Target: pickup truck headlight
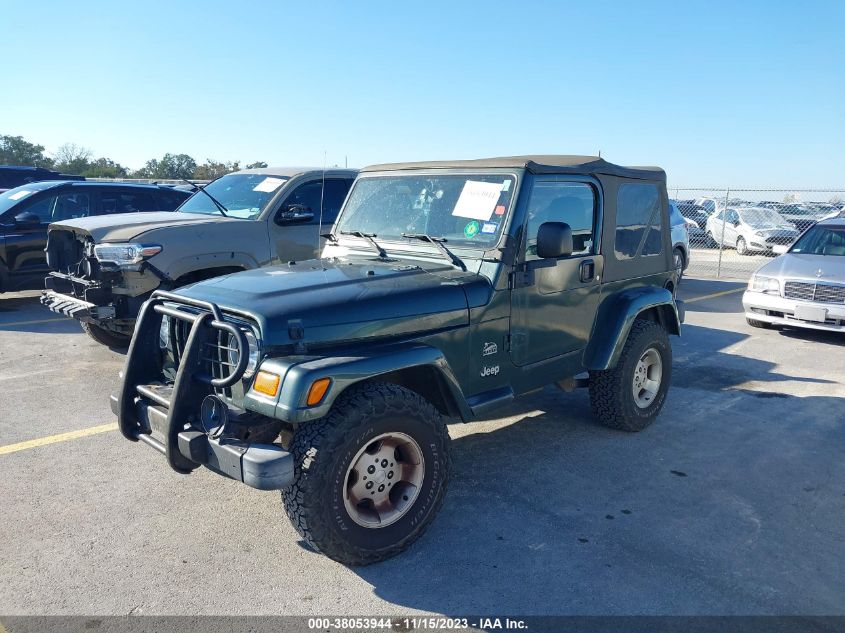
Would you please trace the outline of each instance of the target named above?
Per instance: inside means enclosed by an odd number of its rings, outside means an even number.
[[[748,289],[755,292],[778,294],[780,293],[780,285],[778,279],[769,277],[754,275],[749,282]]]
[[[124,244],[111,244],[95,245],[94,250],[96,258],[101,262],[107,262],[115,264],[119,266],[126,266],[138,264],[162,251],[162,246],[132,243]]]

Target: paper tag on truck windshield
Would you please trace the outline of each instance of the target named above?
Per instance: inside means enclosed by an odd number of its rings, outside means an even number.
[[[267,177],[254,187],[252,191],[259,192],[272,192],[276,190],[280,185],[284,183],[284,180],[279,178]]]
[[[459,198],[452,213],[453,216],[468,218],[483,221],[489,221],[499,199],[502,188],[501,183],[492,183],[476,181],[467,181],[464,186]]]

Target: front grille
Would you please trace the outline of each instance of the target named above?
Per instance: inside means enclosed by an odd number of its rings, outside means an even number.
[[[839,284],[815,282],[791,281],[787,281],[784,286],[784,297],[791,299],[824,303],[834,303],[845,304],[845,284]]]
[[[795,236],[785,235],[775,235],[766,239],[767,244],[782,245],[789,245],[795,240]]]
[[[207,327],[202,333],[202,338],[198,352],[202,371],[214,380],[226,379],[234,373],[239,364],[241,354],[249,355],[249,349],[239,350],[234,336],[228,331]],[[186,320],[165,317],[162,334],[162,372],[166,381],[173,381],[182,362],[192,324]],[[224,318],[224,320],[250,336],[255,337],[256,328],[250,324],[239,319]],[[221,395],[231,395],[231,388],[214,388]]]

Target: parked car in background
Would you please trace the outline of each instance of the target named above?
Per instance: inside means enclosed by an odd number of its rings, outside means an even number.
[[[783,204],[778,213],[788,221],[800,232],[802,232],[817,222],[823,215],[813,207],[797,203],[793,204]]]
[[[58,172],[44,168],[23,166],[0,165],[0,193],[7,190],[15,188],[19,186],[36,182],[52,180],[62,180],[85,181],[84,176],[62,174]]]
[[[790,245],[800,234],[785,218],[773,210],[760,207],[746,207],[742,208],[728,208],[724,211],[717,212],[708,218],[706,229],[708,235],[716,244],[726,248],[736,248],[738,254],[745,255],[755,252],[772,253],[775,245]]]
[[[691,200],[676,200],[675,203],[681,215],[691,222],[688,226],[688,235],[691,248],[710,248],[714,246],[713,242],[708,238],[705,228],[709,215],[705,207],[696,204]]]
[[[804,233],[784,254],[760,268],[752,277],[742,299],[747,322],[754,327],[769,327],[773,325],[782,325],[821,330],[845,332],[845,217],[820,221]]]
[[[669,217],[671,229],[671,236],[673,244],[673,263],[675,270],[676,285],[680,283],[684,272],[689,265],[690,257],[690,225],[697,227],[698,226],[695,222],[684,217],[680,212],[675,202],[669,201]]]
[[[43,280],[48,271],[45,253],[49,223],[96,216],[154,210],[171,211],[189,197],[189,193],[162,186],[115,183],[64,181],[43,181],[20,186],[0,194],[0,292],[30,288],[43,287]]]
[[[257,268],[267,264],[311,259],[320,253],[322,227],[331,227],[357,172],[347,169],[260,168],[229,173],[201,188],[174,213],[141,213],[129,217],[68,219],[51,224],[46,256],[53,271],[47,278],[42,303],[54,312],[76,318],[92,339],[111,348],[128,345],[140,307],[156,289],[169,290],[229,273]]]

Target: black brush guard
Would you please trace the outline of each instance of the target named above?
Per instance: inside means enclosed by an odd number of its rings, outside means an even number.
[[[274,444],[251,444],[232,438],[213,438],[200,431],[194,423],[198,416],[201,402],[210,392],[231,387],[243,377],[249,360],[249,345],[244,332],[232,323],[225,321],[217,304],[156,290],[140,311],[134,335],[127,354],[120,391],[112,400],[121,433],[130,441],[142,441],[165,455],[170,466],[179,473],[188,473],[201,465],[260,489],[280,489],[289,485],[293,474],[293,456]],[[178,369],[172,386],[163,384],[159,340],[163,315],[190,324],[190,329],[179,352]],[[201,351],[206,343],[221,331],[231,335],[237,349],[238,359],[227,376],[214,377]],[[161,441],[152,436],[151,422],[156,418],[165,440]],[[198,312],[183,310],[181,306],[196,308]],[[179,304],[174,307],[164,302]]]

